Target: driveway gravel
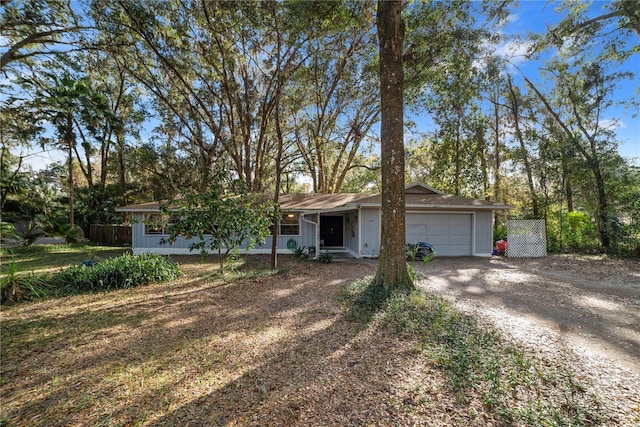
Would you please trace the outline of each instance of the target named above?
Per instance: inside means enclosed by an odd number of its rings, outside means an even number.
[[[574,256],[552,256],[536,259],[490,258],[439,258],[426,265],[414,263],[421,276],[420,287],[453,301],[463,310],[493,323],[522,345],[535,350],[550,360],[554,360],[574,372],[602,398],[605,407],[625,419],[637,419],[640,424],[640,262],[636,260],[616,260],[601,256],[578,257]]]

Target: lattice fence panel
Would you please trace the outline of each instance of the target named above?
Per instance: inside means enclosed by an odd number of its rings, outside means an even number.
[[[537,220],[509,220],[507,226],[507,249],[506,253],[507,257],[545,257],[547,254],[547,245],[545,221],[542,219]]]

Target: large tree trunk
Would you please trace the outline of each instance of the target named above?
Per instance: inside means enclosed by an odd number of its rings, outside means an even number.
[[[405,219],[404,168],[403,115],[403,66],[402,61],[404,30],[404,24],[401,17],[402,1],[389,1],[379,0],[378,5],[378,20],[377,25],[380,53],[381,127],[382,191],[382,220],[380,261],[373,285],[382,286],[387,296],[392,289],[413,286],[407,270],[405,250]]]

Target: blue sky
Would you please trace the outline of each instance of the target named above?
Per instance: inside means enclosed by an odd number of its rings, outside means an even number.
[[[543,33],[548,28],[559,22],[562,17],[556,9],[557,5],[553,2],[541,0],[537,1],[521,1],[518,8],[513,14],[509,24],[505,28],[505,34],[523,34],[527,32]],[[636,164],[640,164],[640,117],[637,110],[625,110],[621,108],[612,108],[606,112],[605,120],[617,120],[618,124],[615,129],[618,141],[620,155],[627,158],[634,159]],[[640,96],[640,88],[637,81],[626,81],[620,88],[616,94],[618,98],[626,98],[635,93],[636,98]],[[531,79],[535,81],[539,71],[540,62],[521,62],[520,66],[524,73]],[[588,13],[591,18],[602,14],[610,2],[602,1],[593,1]],[[624,65],[624,69],[638,73],[640,69],[640,54],[636,53]],[[630,42],[640,45],[640,35]],[[506,53],[509,49],[505,46],[502,50]],[[517,54],[514,59],[518,59]],[[520,55],[520,59],[525,60]]]

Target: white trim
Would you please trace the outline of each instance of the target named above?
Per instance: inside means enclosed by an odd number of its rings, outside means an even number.
[[[139,255],[143,253],[155,253],[161,255],[200,255],[201,251],[199,250],[189,250],[189,248],[166,247],[162,248],[133,248],[133,255]],[[240,248],[236,251],[241,254],[256,255],[267,254],[271,254],[271,249],[253,249],[249,250]],[[286,255],[291,255],[292,251],[285,248],[277,248],[277,254]],[[218,255],[217,251],[207,251],[206,252],[211,255]],[[230,252],[235,254],[236,250]]]
[[[318,233],[319,224],[310,220],[307,220],[305,217],[306,214],[303,211],[300,216],[300,217],[304,223],[305,222],[311,224],[315,226],[314,233],[315,239],[314,243],[315,251],[314,259],[317,259],[319,254],[318,235],[319,231]]]
[[[406,190],[415,187],[419,187],[433,192],[441,195],[445,194],[445,193],[423,183],[418,182],[414,182],[405,186],[405,193],[407,191]]]
[[[169,236],[169,233],[166,233],[166,227],[162,227],[162,232],[160,233],[147,233],[147,226],[148,226],[152,225],[146,223],[148,216],[153,215],[166,216],[159,211],[157,212],[147,212],[142,215],[142,224],[143,226],[142,231],[142,235],[146,237],[160,237],[165,236],[163,237]]]
[[[471,252],[472,256],[476,256],[476,214],[475,210],[472,214],[472,219],[471,217],[472,223],[472,236],[471,246],[472,244]]]
[[[354,251],[348,248],[346,252],[353,256],[354,258],[358,259],[362,256],[360,255]]]
[[[294,214],[298,215],[298,234],[283,234],[281,233],[282,229],[282,221],[278,221],[277,224],[279,228],[278,233],[278,237],[282,236],[283,237],[302,237],[302,228],[301,219],[303,215],[303,212],[299,211],[283,211],[282,214],[283,216],[289,214]],[[273,237],[273,234],[270,234],[271,237]]]
[[[359,206],[357,211],[358,229],[358,259],[362,253],[362,218],[361,209]]]

